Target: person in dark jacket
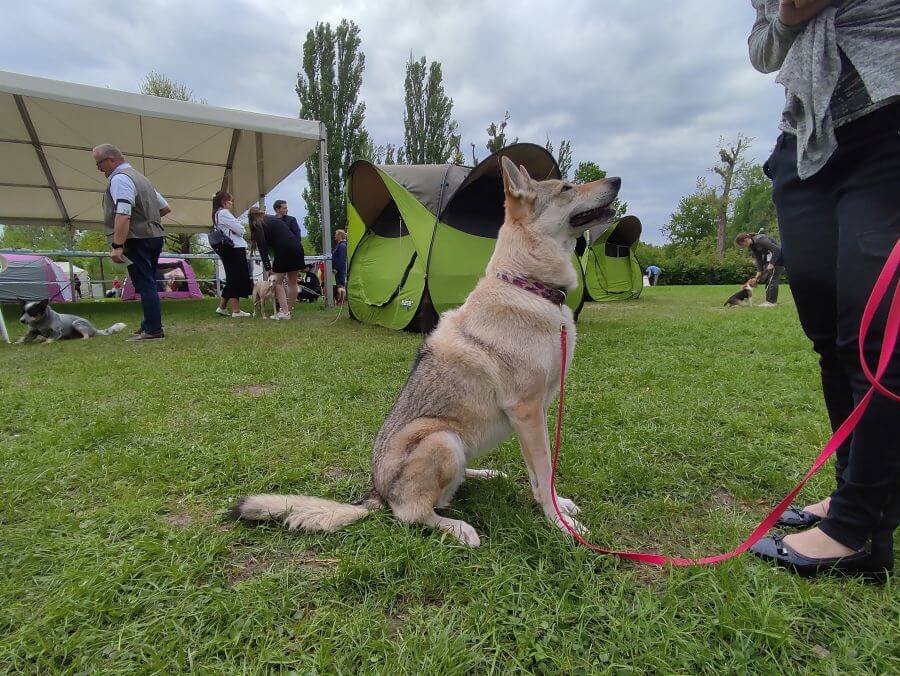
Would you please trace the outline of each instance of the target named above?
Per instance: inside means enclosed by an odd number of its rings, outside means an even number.
[[[754,259],[757,271],[757,281],[762,281],[766,288],[766,302],[759,306],[763,307],[777,305],[779,280],[784,267],[784,262],[781,249],[776,242],[764,234],[741,233],[736,238],[736,245],[743,248],[748,248]]]
[[[347,236],[345,230],[337,229],[334,236],[336,244],[332,255],[332,259],[335,278],[336,292],[336,302],[341,305],[346,299],[347,269]]]
[[[321,284],[316,274],[314,264],[306,265],[305,270],[300,277],[298,301],[316,302],[322,295]]]
[[[292,310],[296,302],[298,293],[298,272],[305,267],[305,256],[301,241],[300,231],[295,218],[291,224],[277,217],[267,215],[261,209],[251,208],[249,214],[252,247],[259,252],[265,271],[272,273],[279,310],[274,319],[290,319]],[[286,277],[288,284],[288,292],[285,296],[284,283]],[[275,259],[270,261],[270,251]]]

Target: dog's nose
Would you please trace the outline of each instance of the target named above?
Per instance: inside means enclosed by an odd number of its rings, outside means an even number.
[[[605,179],[617,190],[620,188],[621,184],[621,178],[619,177],[612,177]]]

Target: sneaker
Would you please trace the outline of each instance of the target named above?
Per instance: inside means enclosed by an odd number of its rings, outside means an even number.
[[[215,313],[220,315],[223,316],[229,316],[229,315],[228,311],[222,308],[218,307],[215,309]]]
[[[275,315],[274,315],[273,319],[280,320],[289,320],[292,318],[291,314],[282,312],[280,312]]]
[[[768,302],[764,302],[760,304],[756,307],[774,307],[777,305],[776,304]]]
[[[154,340],[160,340],[165,338],[164,332],[161,330],[158,332],[151,333],[143,332],[137,334],[133,334],[130,338],[127,339],[128,342],[149,341]]]
[[[237,311],[239,312],[235,312],[231,313],[231,317],[234,318],[239,318],[252,316],[248,313],[243,311]]]

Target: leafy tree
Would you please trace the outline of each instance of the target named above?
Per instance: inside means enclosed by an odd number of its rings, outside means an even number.
[[[574,182],[578,184],[583,184],[603,179],[607,176],[607,172],[603,170],[595,163],[591,161],[581,161],[577,167],[574,176]]]
[[[676,247],[695,246],[705,242],[709,245],[716,236],[720,202],[715,190],[708,186],[704,179],[698,179],[695,192],[682,198],[679,203],[677,210],[671,215],[669,222],[662,229],[671,243]]]
[[[777,234],[778,230],[777,220],[774,205],[772,201],[772,185],[770,180],[764,173],[761,165],[755,164],[746,164],[741,169],[739,175],[739,187],[740,191],[734,202],[734,213],[728,228],[727,241],[732,241],[739,232],[748,232],[755,233],[762,227],[770,235]]]
[[[579,163],[574,175],[574,182],[578,184],[583,184],[603,179],[607,177],[607,172],[591,161],[584,161]],[[628,203],[620,200],[617,197],[612,206],[615,211],[615,219],[621,218],[627,213],[628,207]]]
[[[196,99],[192,91],[184,84],[170,79],[162,73],[155,71],[150,71],[140,85],[139,92],[142,94],[178,100],[204,103],[208,102],[204,99]]]
[[[555,157],[560,170],[561,175],[563,179],[567,179],[573,163],[571,145],[570,141],[564,139],[560,141],[559,154],[555,156],[554,147],[548,136],[545,146],[548,152]]]
[[[736,189],[735,174],[742,158],[742,154],[750,147],[753,140],[739,133],[737,139],[733,144],[726,144],[720,140],[719,154],[720,162],[712,170],[722,179],[721,190],[718,196],[716,242],[716,256],[719,263],[724,259],[731,193]]]
[[[404,125],[405,129],[405,144],[403,150],[403,161],[412,164],[442,164],[448,161],[459,144],[460,137],[455,133],[458,125],[452,118],[453,101],[445,93],[442,78],[442,68],[439,62],[433,61],[428,65],[425,57],[415,61],[410,54],[410,61],[406,64]]]
[[[0,247],[10,249],[22,249],[41,250],[64,249],[69,245],[67,229],[59,227],[40,227],[7,225],[3,227],[3,232],[0,236]]]
[[[506,131],[510,117],[509,111],[506,111],[502,120],[498,122],[491,122],[487,128],[488,138],[486,145],[487,150],[491,153],[497,152],[508,145],[514,144],[518,142],[518,136],[510,142],[507,138]],[[473,160],[477,165],[477,160],[474,156],[474,143],[473,145]]]
[[[461,166],[465,164],[465,158],[461,150],[459,141],[454,149],[453,154],[450,160],[451,163]]]
[[[334,30],[329,23],[318,23],[307,34],[303,47],[302,73],[298,73],[296,92],[300,101],[300,114],[302,118],[320,120],[325,126],[328,136],[328,175],[330,187],[329,203],[332,223],[343,225],[346,221],[346,206],[343,199],[347,173],[354,158],[364,156],[372,141],[364,132],[365,104],[358,100],[366,59],[360,48],[359,28],[354,22],[344,19]],[[303,223],[317,251],[322,251],[320,175],[318,153],[314,153],[306,162],[308,185],[302,195],[308,209]]]

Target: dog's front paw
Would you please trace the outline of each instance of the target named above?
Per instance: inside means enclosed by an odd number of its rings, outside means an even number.
[[[476,548],[480,546],[480,538],[477,532],[472,526],[467,523],[460,521],[453,529],[453,534],[459,541],[461,543],[469,547]]]
[[[560,516],[554,513],[552,516],[552,522],[562,531],[567,534],[571,534],[569,530],[565,525],[566,523],[573,530],[581,535],[586,535],[589,531],[585,526],[575,519],[564,514],[561,521]]]
[[[557,495],[556,500],[558,506],[563,513],[573,517],[582,510],[571,500]]]

